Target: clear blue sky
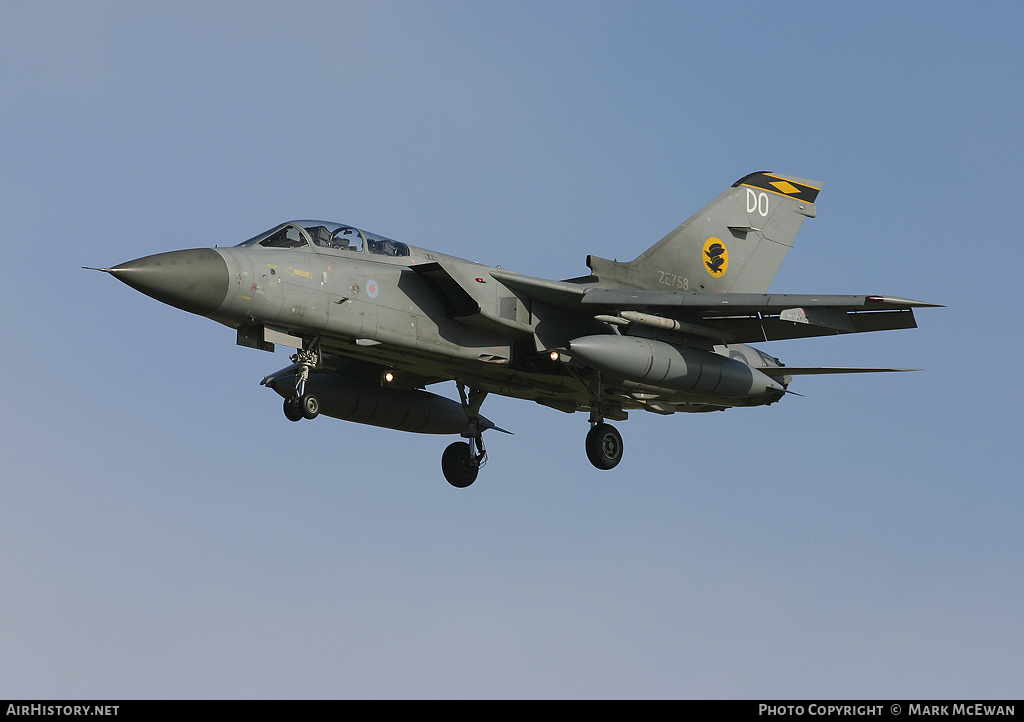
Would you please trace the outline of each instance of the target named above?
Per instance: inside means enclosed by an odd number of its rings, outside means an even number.
[[[4,399],[0,413],[0,697],[730,697],[1020,698],[1024,676],[1020,271],[1023,19],[1020,3],[513,2],[4,2],[0,30],[0,193]],[[823,181],[816,219],[806,223],[772,290],[900,295],[948,305],[918,313],[919,330],[763,345],[787,364],[924,367],[919,374],[802,378],[777,406],[702,416],[634,414],[621,428],[627,456],[613,473],[593,470],[582,449],[588,421],[517,400],[489,398],[483,413],[517,435],[490,437],[490,461],[472,489],[450,489],[438,469],[445,440],[326,420],[292,425],[259,380],[288,359],[235,346],[233,331],[158,303],[82,266],[106,266],[165,250],[236,243],[287,218],[320,217],[351,223],[398,239],[546,278],[581,275],[586,254],[632,259],[742,175],[765,169]]]

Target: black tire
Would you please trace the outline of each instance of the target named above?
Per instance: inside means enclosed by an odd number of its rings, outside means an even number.
[[[588,458],[597,469],[608,470],[613,468],[620,462],[623,452],[623,443],[620,435],[616,428],[606,423],[599,423],[592,427],[586,437],[585,447]]]
[[[320,412],[320,403],[317,396],[310,394],[304,394],[299,400],[299,406],[302,417],[311,420],[317,417]]]
[[[286,418],[290,421],[295,422],[300,421],[303,417],[299,404],[298,399],[293,397],[289,397],[284,400],[283,408]]]
[[[471,452],[469,444],[465,442],[455,442],[448,446],[443,453],[441,461],[442,471],[448,483],[457,488],[464,488],[470,486],[476,479],[479,471],[479,467]]]

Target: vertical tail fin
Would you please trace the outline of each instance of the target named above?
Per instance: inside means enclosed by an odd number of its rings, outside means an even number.
[[[814,202],[822,184],[818,182],[766,172],[757,172],[740,179],[721,195],[633,261],[618,262],[588,255],[587,263],[601,284],[613,287],[658,290],[766,293],[805,218],[817,215]]]

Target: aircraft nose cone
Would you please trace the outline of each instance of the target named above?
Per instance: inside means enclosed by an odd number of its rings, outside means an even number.
[[[157,254],[126,262],[107,270],[122,282],[155,299],[186,311],[202,315],[210,314],[218,309],[226,298],[229,287],[229,274],[227,264],[221,255],[212,249],[191,249]]]

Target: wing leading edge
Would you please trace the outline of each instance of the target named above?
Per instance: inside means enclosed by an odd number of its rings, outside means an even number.
[[[767,294],[659,291],[635,289],[609,289],[529,277],[506,271],[493,271],[492,277],[525,296],[576,314],[608,318],[625,311],[639,311],[686,323],[713,332],[716,337],[744,343],[896,329],[916,328],[913,308],[941,306],[936,304],[897,297],[876,295]]]
[[[741,293],[729,294],[591,289],[581,298],[581,306],[594,306],[616,310],[644,310],[682,319],[719,331],[735,342],[755,342],[917,327],[913,308],[933,307],[937,304],[896,297],[872,295],[760,294]]]

